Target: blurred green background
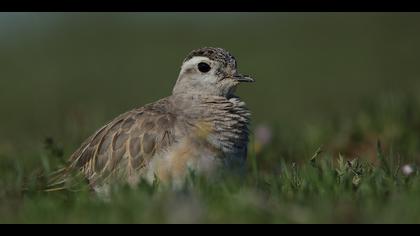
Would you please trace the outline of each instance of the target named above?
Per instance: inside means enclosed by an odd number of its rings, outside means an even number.
[[[0,222],[82,222],[129,222],[286,222],[301,223],[326,222],[347,223],[420,222],[420,167],[420,13],[0,13]],[[106,203],[91,197],[90,192],[42,192],[45,174],[55,170],[90,134],[120,113],[170,95],[184,57],[192,50],[204,46],[224,47],[238,59],[239,70],[256,78],[256,84],[242,84],[237,91],[252,111],[252,132],[248,159],[248,175],[239,183],[228,179],[212,184],[198,181],[190,191],[155,191],[152,186],[141,186],[137,192],[117,188],[112,202]],[[319,146],[324,152],[309,161]],[[350,162],[335,160],[339,153]],[[378,139],[382,146],[377,148]]]
[[[318,130],[313,124],[320,124],[328,128],[333,116],[357,114],[364,102],[382,96],[386,96],[385,108],[393,97],[410,94],[416,99],[420,86],[420,13],[414,13],[0,13],[0,155],[11,155],[31,153],[40,149],[46,137],[52,137],[63,145],[65,153],[69,154],[90,134],[106,122],[122,112],[170,94],[183,58],[193,49],[205,46],[222,47],[232,52],[238,60],[239,70],[256,78],[257,83],[242,85],[237,92],[246,102],[253,113],[253,125],[265,123],[276,129],[275,135],[293,137],[302,131],[312,140],[304,149],[308,155],[327,139],[328,132]],[[278,140],[277,149],[287,149],[287,145]]]

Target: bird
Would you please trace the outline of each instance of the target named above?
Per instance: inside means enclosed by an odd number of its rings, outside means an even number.
[[[216,47],[203,47],[192,51],[184,59],[177,79],[173,88],[172,94],[156,101],[133,109],[118,116],[100,128],[84,141],[81,145],[69,158],[65,167],[56,172],[55,176],[49,185],[51,189],[65,182],[71,172],[75,171],[83,176],[93,190],[98,192],[103,191],[104,186],[109,186],[116,182],[121,182],[136,186],[140,181],[144,180],[151,183],[156,180],[163,183],[182,184],[190,171],[210,178],[217,175],[218,171],[243,169],[246,163],[249,138],[250,112],[245,103],[235,93],[238,84],[256,81],[251,77],[238,72],[236,58],[225,49]]]

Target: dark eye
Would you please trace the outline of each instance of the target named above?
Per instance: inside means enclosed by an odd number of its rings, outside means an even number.
[[[206,64],[208,63],[201,62],[197,65],[199,70],[199,71],[205,73],[209,71],[210,71],[211,68],[210,65]]]

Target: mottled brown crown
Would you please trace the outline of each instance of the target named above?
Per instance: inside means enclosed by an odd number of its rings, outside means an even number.
[[[226,50],[222,48],[208,47],[204,47],[199,49],[194,50],[188,54],[184,61],[185,62],[196,56],[200,56],[209,58],[211,60],[218,61],[224,65],[229,65],[235,69],[237,65],[235,57],[229,52]]]

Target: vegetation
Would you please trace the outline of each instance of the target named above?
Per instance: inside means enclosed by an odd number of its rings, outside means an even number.
[[[418,13],[246,13],[195,14],[155,13],[142,14],[92,13],[68,13],[54,14],[0,13],[0,200],[0,223],[420,223],[420,177],[418,167],[420,163],[420,90],[418,62],[420,31],[417,23],[420,17]],[[205,45],[226,47],[238,58],[240,70],[257,78],[256,84],[239,87],[238,92],[253,112],[252,131],[246,178],[240,179],[230,175],[216,182],[208,182],[192,173],[183,189],[175,190],[157,183],[150,185],[142,182],[135,190],[125,186],[114,186],[110,199],[102,199],[89,192],[85,184],[63,191],[46,192],[40,190],[45,182],[45,175],[59,168],[84,139],[108,120],[132,107],[151,102],[170,93],[182,59],[190,50]]]

